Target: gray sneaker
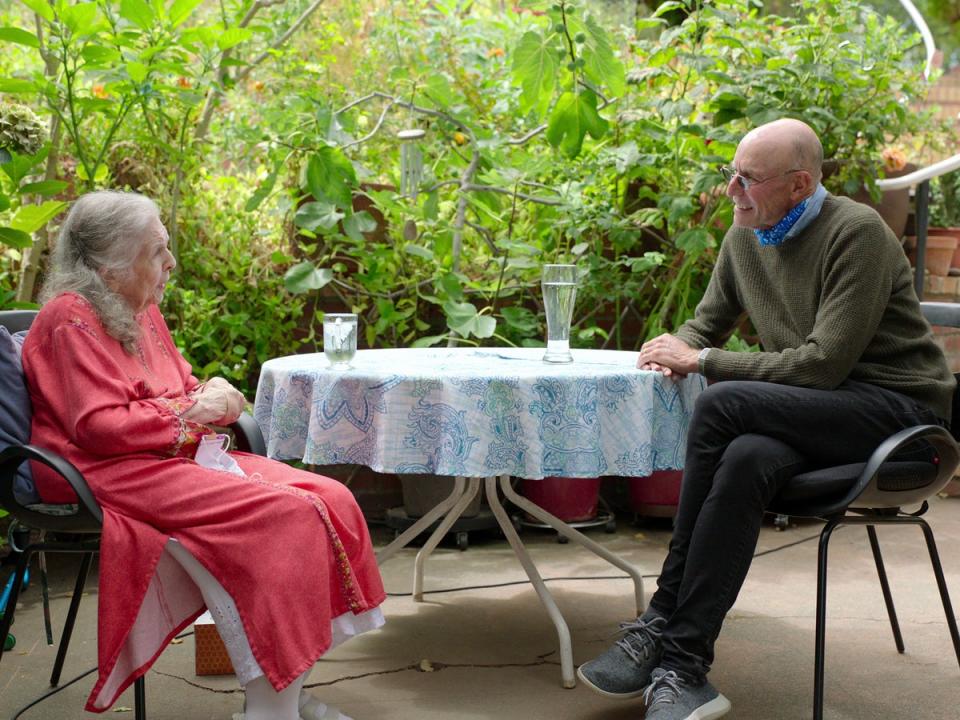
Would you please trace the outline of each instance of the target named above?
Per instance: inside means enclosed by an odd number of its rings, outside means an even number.
[[[580,666],[577,672],[578,676],[587,687],[604,696],[619,699],[640,697],[649,683],[652,670],[658,665],[661,653],[661,635],[666,622],[666,618],[656,617],[648,621],[639,620],[621,623],[620,628],[624,634],[613,646],[596,658]]]
[[[731,708],[731,703],[706,680],[700,685],[694,685],[679,677],[675,672],[658,668],[653,671],[650,684],[643,695],[646,708],[645,720],[712,720],[727,714]]]

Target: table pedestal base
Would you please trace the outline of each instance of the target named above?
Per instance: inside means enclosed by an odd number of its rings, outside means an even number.
[[[553,598],[523,544],[499,498],[498,488],[510,502],[555,530],[562,536],[580,545],[623,571],[633,579],[637,614],[641,614],[644,608],[643,580],[639,570],[575,529],[515,492],[511,486],[509,474],[483,479],[488,504],[506,538],[535,589],[558,633],[562,684],[566,688],[576,687],[569,629]],[[443,519],[417,554],[414,565],[413,600],[420,603],[423,599],[423,570],[426,560],[480,489],[481,479],[457,477],[451,494],[377,554],[377,561],[381,564],[421,533],[443,515]]]

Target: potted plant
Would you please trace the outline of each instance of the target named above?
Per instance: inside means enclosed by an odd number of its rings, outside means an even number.
[[[930,190],[928,237],[939,236],[951,236],[960,242],[960,171],[953,171],[940,176],[931,181]],[[950,263],[951,268],[960,268],[960,250],[955,249]]]

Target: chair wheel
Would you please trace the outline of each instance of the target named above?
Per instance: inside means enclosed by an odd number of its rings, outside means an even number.
[[[558,533],[557,532],[556,541],[560,544],[567,544],[569,543],[569,539],[565,536]]]
[[[777,531],[781,531],[789,528],[789,516],[782,514],[777,514],[774,518],[773,522],[774,526]]]
[[[616,532],[616,523],[615,519],[610,519],[605,523],[604,528],[605,533],[612,534]]]
[[[468,549],[468,532],[457,532],[455,540],[456,542],[456,546],[460,551],[464,551]]]

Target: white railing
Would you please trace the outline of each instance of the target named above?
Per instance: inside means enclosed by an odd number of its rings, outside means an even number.
[[[924,72],[924,78],[929,79],[933,66],[936,49],[933,37],[929,28],[921,14],[910,0],[900,0],[900,2],[916,26],[921,35],[925,48],[927,57]]]
[[[951,157],[905,175],[889,179],[878,180],[876,184],[881,191],[909,188],[949,172],[960,169],[960,153]]]

